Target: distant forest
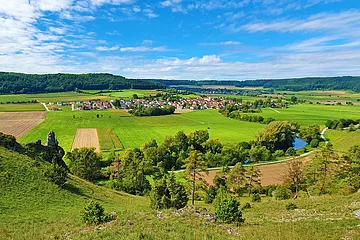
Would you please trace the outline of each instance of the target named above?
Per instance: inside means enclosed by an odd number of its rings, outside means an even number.
[[[101,73],[95,74],[91,73],[87,74],[28,74],[0,72],[0,94],[17,93],[36,93],[73,91],[77,89],[86,90],[110,90],[133,89],[157,89],[175,86],[184,86],[199,87],[203,85],[222,86],[251,87],[261,87],[286,91],[323,90],[351,90],[356,92],[360,92],[360,77],[353,77],[349,76],[339,77],[320,77],[304,78],[284,79],[262,80],[231,81],[209,80],[200,81],[190,80],[171,80],[149,79],[128,79],[124,77],[105,73]]]
[[[180,85],[185,86],[191,86],[212,85],[244,87],[261,87],[287,91],[294,91],[317,90],[351,90],[356,92],[360,92],[360,77],[343,76],[345,77],[314,77],[304,78],[282,79],[260,80],[232,81],[218,81],[208,80],[204,81],[184,80],[152,80],[152,81],[161,83],[170,86]]]
[[[77,89],[88,90],[104,90],[135,89],[156,89],[165,87],[162,83],[135,79],[126,79],[125,77],[108,74],[45,74],[41,75],[35,74],[10,73],[0,72],[0,94],[15,93],[33,93],[58,92],[73,91]]]

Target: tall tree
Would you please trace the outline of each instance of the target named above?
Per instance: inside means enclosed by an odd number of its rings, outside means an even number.
[[[260,182],[261,173],[260,169],[254,166],[251,166],[251,167],[247,169],[246,174],[246,182],[245,186],[247,187],[248,191],[248,197],[249,195],[250,197],[251,191],[254,187],[261,186],[261,180]]]
[[[304,165],[302,161],[300,160],[291,160],[293,161],[288,161],[286,165],[287,165],[287,170],[283,177],[285,183],[290,185],[291,188],[295,190],[296,194],[298,191],[298,190],[305,186],[305,180],[303,172]]]
[[[228,187],[235,191],[236,192],[242,187],[244,187],[246,183],[246,170],[242,165],[241,163],[237,163],[230,171],[228,177],[227,182],[228,180]]]
[[[101,156],[97,153],[95,152],[95,148],[82,148],[78,149],[74,149],[72,152],[68,152],[66,156],[67,158],[70,162],[70,170],[76,175],[80,177],[88,180],[92,180],[97,178],[99,176],[100,172],[100,166]]]
[[[206,171],[206,165],[204,161],[203,160],[203,155],[200,151],[196,150],[191,150],[189,156],[185,161],[185,165],[186,169],[185,173],[190,177],[192,184],[191,197],[192,201],[192,205],[194,205],[195,193],[196,189],[195,188],[196,178],[197,176],[201,178],[201,176],[198,171]]]

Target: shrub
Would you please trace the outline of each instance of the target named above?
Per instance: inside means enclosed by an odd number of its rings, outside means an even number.
[[[286,155],[292,156],[296,155],[296,152],[294,148],[293,147],[289,147],[286,151]]]
[[[285,154],[283,150],[276,150],[274,154],[272,155],[275,157],[283,157]]]
[[[261,202],[261,198],[259,194],[260,193],[256,193],[252,195],[252,202]]]
[[[223,201],[216,207],[215,214],[216,220],[222,222],[228,223],[235,222],[237,223],[244,222],[244,220],[242,217],[242,213],[239,209],[240,204],[239,203],[236,199],[232,198]]]
[[[295,205],[297,204],[291,203],[290,203],[286,205],[286,209],[289,210],[293,210],[299,208]]]
[[[109,221],[109,216],[106,215],[102,206],[98,203],[94,201],[91,201],[88,206],[86,206],[82,212],[82,219],[85,223],[90,224],[95,224],[95,225]]]
[[[272,192],[273,197],[277,200],[285,200],[290,198],[291,196],[291,191],[285,186],[281,186],[281,185],[277,187],[275,191]]]
[[[250,209],[251,208],[251,204],[248,202],[246,202],[242,208],[243,209]]]
[[[62,167],[59,166],[55,164],[51,166],[50,166],[45,169],[44,176],[51,182],[52,182],[61,187],[66,183],[67,179],[67,170]]]
[[[319,143],[319,140],[317,139],[313,139],[312,141],[311,139],[310,146],[310,147],[314,148],[318,147]]]

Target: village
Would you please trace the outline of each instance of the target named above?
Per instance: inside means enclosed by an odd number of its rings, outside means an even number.
[[[61,111],[61,107],[67,106],[71,106],[71,111],[90,110],[104,110],[112,108],[113,109],[124,109],[128,110],[135,109],[139,106],[148,107],[153,107],[162,108],[165,106],[173,106],[177,110],[182,110],[186,109],[193,110],[218,109],[224,108],[226,104],[231,104],[237,106],[243,105],[243,103],[232,100],[228,100],[221,98],[214,98],[210,97],[206,98],[202,98],[186,98],[179,100],[159,100],[155,99],[151,100],[147,99],[128,99],[130,100],[119,99],[107,101],[97,100],[84,101],[68,102],[51,102],[47,103],[47,107],[48,107],[53,111]],[[272,103],[272,108],[280,108],[287,107],[287,105],[277,103]],[[257,108],[262,108],[262,106],[257,106]]]

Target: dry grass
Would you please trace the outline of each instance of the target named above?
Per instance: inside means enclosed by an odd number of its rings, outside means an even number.
[[[6,112],[8,113],[4,113],[0,114],[0,120],[14,120],[31,119],[45,119],[47,114],[47,112]]]
[[[85,128],[83,129],[77,129],[76,135],[72,146],[72,150],[79,148],[86,147],[94,147],[98,153],[99,151],[100,153],[100,146],[98,138],[97,129],[95,128]]]

